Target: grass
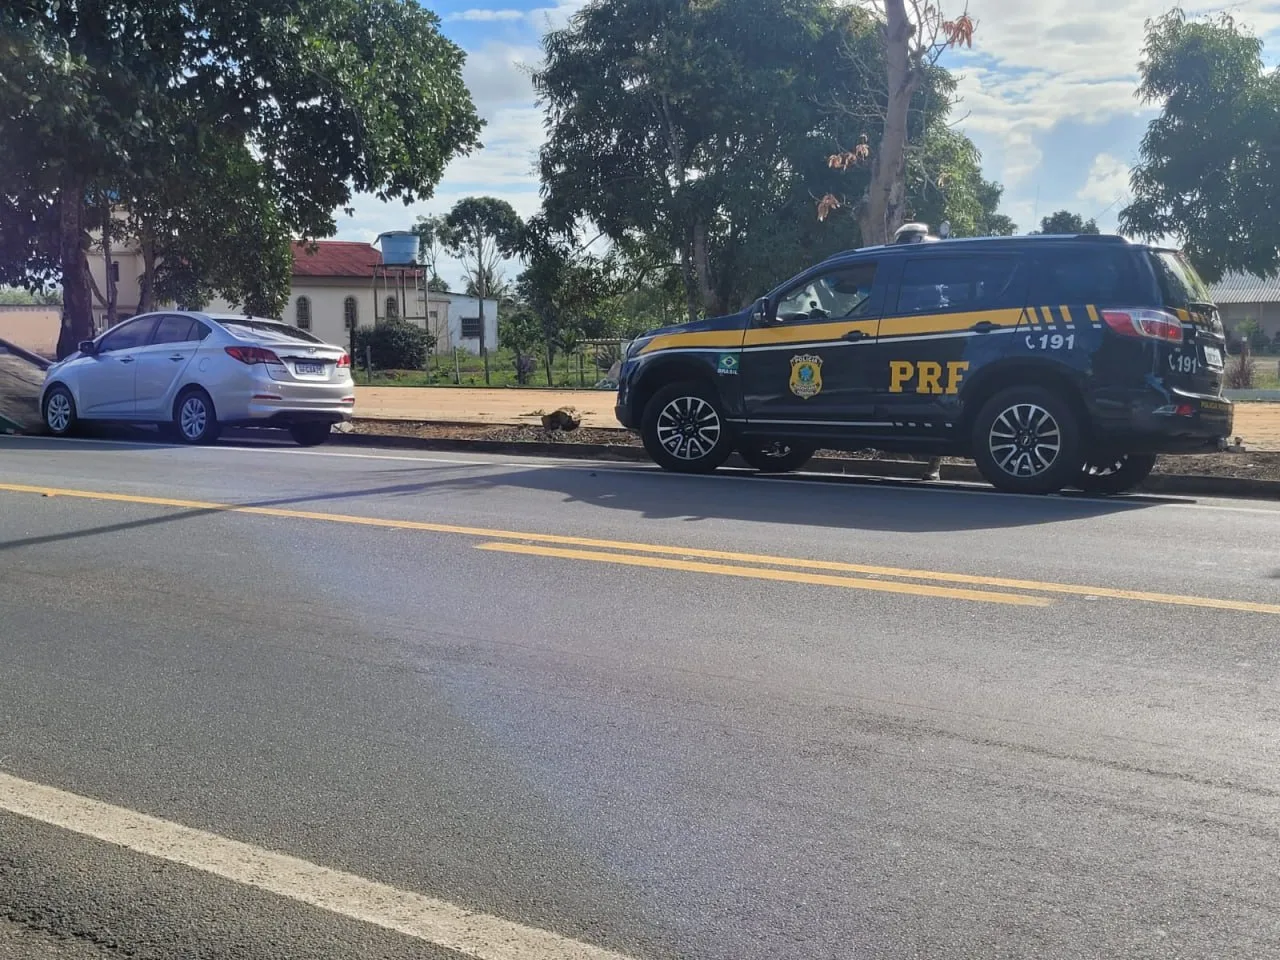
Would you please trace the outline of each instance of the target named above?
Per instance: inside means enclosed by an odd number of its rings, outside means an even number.
[[[358,385],[418,387],[440,386],[485,387],[518,387],[513,352],[501,350],[490,352],[490,381],[485,383],[483,358],[459,352],[455,368],[454,358],[448,354],[431,357],[426,370],[375,370],[370,378],[358,365],[353,374]],[[525,388],[588,389],[605,376],[605,371],[597,371],[590,362],[584,360],[580,372],[576,355],[558,359],[553,367],[551,384],[547,383],[545,367],[541,365],[530,376]]]

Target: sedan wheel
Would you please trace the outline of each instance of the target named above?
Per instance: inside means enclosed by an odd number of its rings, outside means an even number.
[[[179,438],[188,444],[201,444],[213,442],[217,438],[219,431],[215,410],[211,398],[202,390],[196,389],[184,393],[178,399],[175,405],[175,423]]]
[[[51,390],[45,402],[45,422],[50,432],[56,436],[65,436],[72,432],[76,423],[76,414],[74,401],[70,393],[65,387],[58,386]]]

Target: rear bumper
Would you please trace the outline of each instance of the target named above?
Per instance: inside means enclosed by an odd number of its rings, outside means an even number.
[[[1165,454],[1210,452],[1219,448],[1231,435],[1234,419],[1234,404],[1225,398],[1191,393],[1174,388],[1157,390],[1153,388],[1123,393],[1113,392],[1095,398],[1093,411],[1099,440],[1120,448],[1125,452]]]
[[[295,423],[322,422],[333,424],[350,420],[354,412],[354,397],[348,402],[319,401],[308,403],[302,403],[296,400],[280,401],[253,399],[228,423],[241,426],[284,426]]]

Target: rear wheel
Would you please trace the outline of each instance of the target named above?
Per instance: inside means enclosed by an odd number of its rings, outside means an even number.
[[[289,432],[292,438],[298,445],[306,447],[321,445],[328,439],[331,432],[331,425],[327,423],[308,422],[294,424],[289,427]]]
[[[188,389],[180,394],[175,402],[173,423],[178,439],[189,444],[207,444],[216,441],[220,431],[213,402],[207,392],[198,387]]]
[[[1085,463],[1074,485],[1087,493],[1111,495],[1127,492],[1139,486],[1152,472],[1157,458],[1151,454],[1120,454],[1116,455],[1095,456]]]
[[[74,400],[69,390],[60,384],[53,387],[45,398],[44,411],[45,425],[54,436],[67,436],[75,430],[77,422],[77,414]]]
[[[708,385],[696,382],[680,382],[658,390],[645,407],[641,428],[642,439],[647,452],[656,463],[670,471],[690,473],[708,473],[720,467],[732,452],[733,440],[716,391]]]
[[[1038,494],[1055,492],[1077,480],[1081,467],[1079,420],[1072,406],[1060,395],[1045,388],[1027,385],[1009,388],[995,395],[980,410],[974,423],[972,441],[975,462],[983,477],[996,488],[1008,492]]]
[[[738,444],[738,453],[749,466],[763,473],[783,473],[797,470],[810,460],[816,451],[816,447],[810,444],[793,441],[753,441],[747,440]]]

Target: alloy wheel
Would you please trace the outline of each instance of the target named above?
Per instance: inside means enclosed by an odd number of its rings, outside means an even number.
[[[703,398],[695,396],[682,396],[671,400],[662,410],[657,418],[656,431],[658,440],[664,449],[674,457],[686,461],[696,461],[710,454],[715,448],[721,437],[722,429],[720,418],[713,405]]]
[[[988,443],[990,454],[998,467],[1011,476],[1023,478],[1036,477],[1048,471],[1058,459],[1062,446],[1061,428],[1052,414],[1042,406],[1034,403],[1018,403],[1004,410],[993,422],[989,432]]]
[[[65,393],[59,391],[49,398],[46,411],[46,423],[54,433],[63,433],[68,429],[73,415],[71,401]]]
[[[187,439],[194,440],[199,438],[205,433],[208,419],[208,409],[202,398],[196,395],[186,398],[181,407],[179,415],[180,430]]]

